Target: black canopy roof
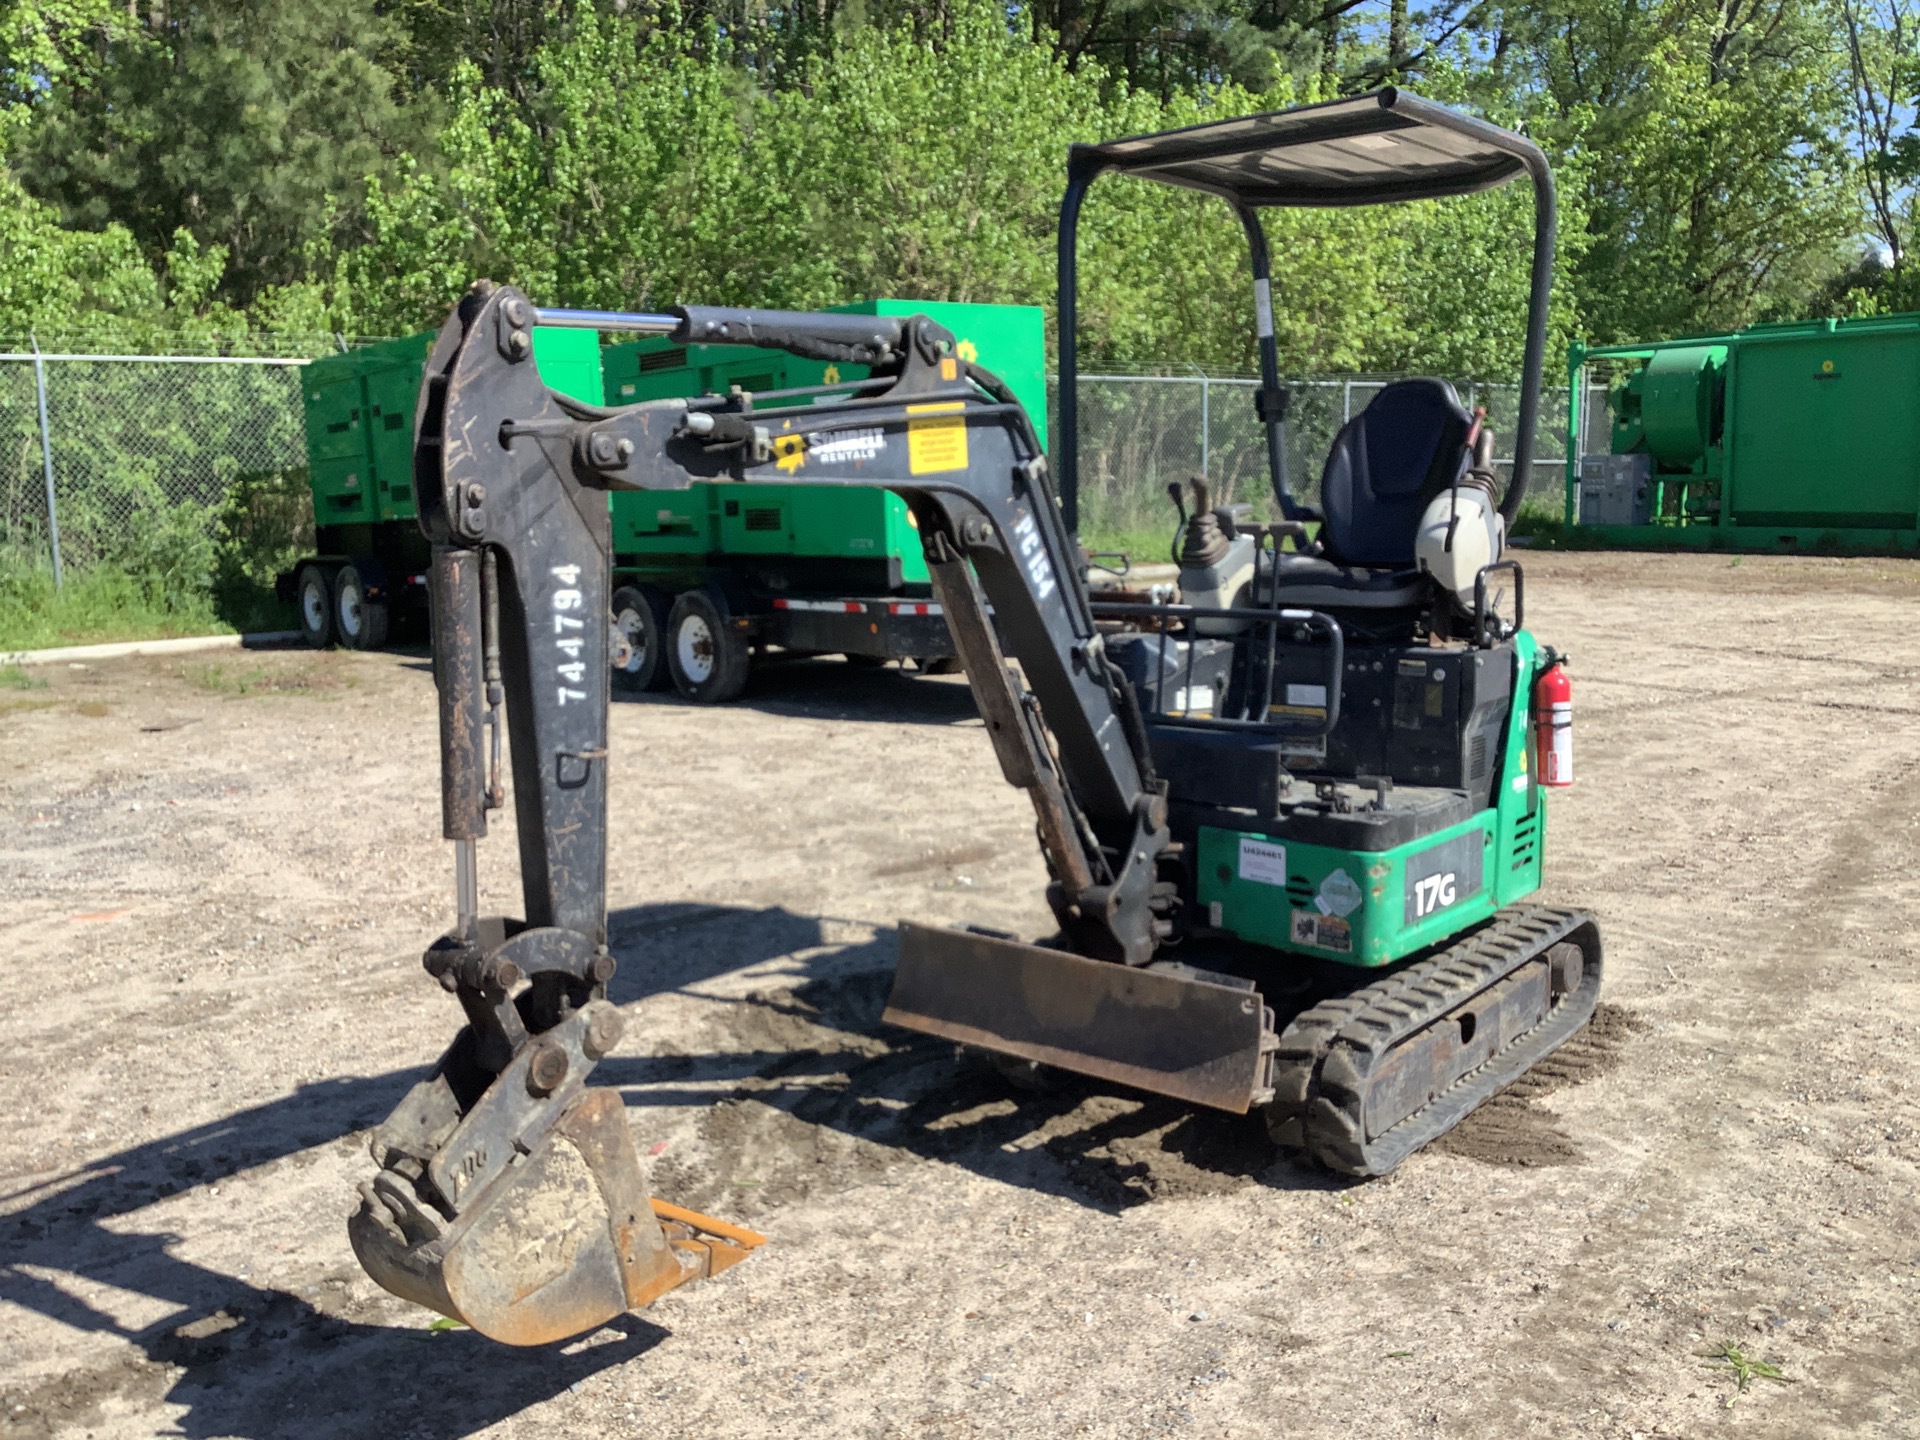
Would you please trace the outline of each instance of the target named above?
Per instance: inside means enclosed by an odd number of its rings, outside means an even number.
[[[1213,193],[1246,206],[1352,206],[1466,194],[1503,184],[1528,170],[1545,171],[1545,156],[1525,137],[1391,87],[1362,96],[1072,148],[1073,167],[1120,172]]]

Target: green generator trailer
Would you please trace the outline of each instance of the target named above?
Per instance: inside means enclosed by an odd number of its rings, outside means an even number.
[[[666,495],[613,495],[615,674],[625,689],[673,686],[692,701],[716,703],[736,697],[748,677],[755,647],[844,655],[859,662],[913,661],[931,671],[952,665],[952,644],[909,511],[892,493],[830,485],[698,486]],[[377,648],[394,624],[425,615],[427,549],[415,520],[411,460],[415,401],[432,335],[422,334],[326,358],[307,367],[303,390],[317,549],[280,578],[282,595],[299,607],[302,631],[310,644]],[[745,345],[679,345],[653,338],[601,347],[590,329],[535,328],[535,362],[550,387],[596,405],[743,392],[761,412],[818,402],[782,391],[845,384],[850,397],[868,376],[864,366],[830,364]],[[836,307],[838,313],[890,316],[930,315],[955,332],[963,357],[999,373],[1045,433],[1044,315],[1040,308],[882,299]],[[866,430],[851,426],[838,441],[851,455],[872,441]]]
[[[1920,314],[1760,325],[1729,334],[1632,345],[1571,348],[1565,519],[1579,537],[1619,546],[1782,552],[1837,550],[1912,552],[1920,540]],[[1605,415],[1593,405],[1604,384]]]
[[[303,637],[317,649],[338,642],[354,649],[383,646],[392,625],[425,614],[429,547],[417,524],[412,471],[416,402],[434,332],[374,344],[315,361],[302,372],[302,395],[310,486],[316,525],[316,550],[277,578],[280,597],[296,605]],[[534,330],[535,360],[543,380],[553,389],[595,404],[603,403],[599,347],[590,331],[542,328]]]
[[[910,511],[889,491],[832,485],[750,484],[693,485],[687,491],[612,495],[617,680],[629,689],[671,685],[689,699],[713,704],[736,696],[747,679],[755,644],[804,653],[839,653],[859,662],[913,661],[925,669],[948,669],[955,655]],[[750,393],[756,413],[851,399],[868,374],[864,366],[822,362],[746,345],[685,345],[649,338],[607,347],[602,362],[607,403],[618,405],[701,394]],[[961,357],[1000,374],[1043,431],[1046,411],[1043,311],[1034,307],[877,299],[833,308],[832,312],[902,318],[923,313],[954,332]],[[879,445],[878,431],[853,425],[808,452],[856,456]],[[849,386],[822,396],[818,386]]]

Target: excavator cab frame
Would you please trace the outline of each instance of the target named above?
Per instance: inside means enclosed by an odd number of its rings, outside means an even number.
[[[1269,247],[1259,212],[1268,207],[1358,207],[1460,196],[1502,186],[1525,173],[1535,196],[1535,231],[1514,467],[1499,509],[1510,524],[1528,488],[1542,381],[1556,233],[1556,202],[1552,170],[1543,152],[1527,138],[1390,86],[1366,95],[1071,148],[1058,229],[1059,395],[1057,450],[1061,505],[1068,531],[1078,534],[1078,227],[1083,203],[1094,179],[1106,174],[1126,175],[1218,196],[1236,213],[1249,246],[1261,381],[1254,403],[1266,433],[1268,465],[1274,498],[1287,521],[1317,521],[1323,517],[1294,498],[1288,478],[1284,431],[1289,399],[1279,380]]]

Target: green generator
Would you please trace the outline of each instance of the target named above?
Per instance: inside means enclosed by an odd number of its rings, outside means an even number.
[[[412,469],[415,405],[434,331],[359,348],[312,362],[302,373],[302,395],[310,485],[316,524],[316,550],[277,579],[282,598],[297,605],[303,637],[318,649],[337,641],[351,648],[377,648],[385,642],[392,623],[425,612],[428,545],[416,522]],[[535,359],[543,380],[553,388],[593,404],[603,403],[599,346],[592,332],[542,327],[534,331]]]
[[[615,493],[612,497],[616,624],[621,637],[615,677],[628,689],[672,686],[688,699],[709,704],[733,698],[747,680],[755,646],[805,653],[836,653],[864,663],[911,662],[928,671],[951,668],[954,652],[907,506],[892,492],[866,487],[751,484],[694,485],[681,492]],[[604,390],[610,405],[737,390],[752,396],[755,413],[851,398],[867,369],[803,359],[779,351],[736,345],[683,345],[651,338],[607,347],[603,356]],[[1036,307],[876,299],[834,308],[836,313],[894,316],[927,315],[953,331],[962,357],[995,372],[1009,385],[1045,436],[1044,313]],[[852,426],[828,439],[816,438],[810,454],[826,456],[878,445],[878,433]]]
[[[1920,545],[1920,375],[1920,315],[1759,325],[1735,333],[1650,344],[1571,348],[1565,520],[1583,535],[1617,545],[1760,551],[1851,550],[1906,552]],[[1606,449],[1597,448],[1599,416],[1583,414],[1605,381]]]

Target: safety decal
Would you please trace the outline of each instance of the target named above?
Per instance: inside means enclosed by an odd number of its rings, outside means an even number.
[[[1336,869],[1323,880],[1316,894],[1315,905],[1322,914],[1342,918],[1349,915],[1360,906],[1364,898],[1361,888],[1344,869]]]
[[[1313,910],[1293,910],[1291,918],[1290,937],[1293,944],[1343,952],[1352,952],[1352,927],[1347,920]]]
[[[970,339],[963,338],[957,343],[956,354],[960,360],[970,363],[977,362],[979,358],[979,351]]]
[[[1240,878],[1259,883],[1284,887],[1287,881],[1285,845],[1243,834],[1239,839],[1239,862],[1238,871]]]
[[[913,476],[966,470],[968,466],[968,438],[963,402],[907,406],[909,416],[929,417],[908,420],[909,471]]]

